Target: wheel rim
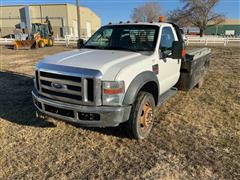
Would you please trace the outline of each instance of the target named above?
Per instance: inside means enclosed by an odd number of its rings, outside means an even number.
[[[153,123],[153,110],[149,102],[145,102],[143,107],[142,110],[139,120],[140,121],[139,123],[141,131],[146,132],[150,129],[151,129],[151,127]]]

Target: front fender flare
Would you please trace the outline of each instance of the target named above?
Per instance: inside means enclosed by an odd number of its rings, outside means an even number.
[[[146,83],[151,82],[155,82],[159,88],[159,82],[157,76],[151,71],[146,71],[137,75],[130,84],[126,92],[125,96],[123,100],[123,104],[125,105],[129,105],[133,104],[135,100],[137,95],[140,90]],[[159,89],[158,92],[159,94]]]

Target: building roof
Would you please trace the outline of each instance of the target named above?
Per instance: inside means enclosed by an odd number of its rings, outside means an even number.
[[[240,25],[240,19],[226,19],[225,21],[220,24],[222,25]]]
[[[44,3],[42,4],[22,4],[8,5],[0,5],[0,7],[8,7],[23,6],[47,6],[50,5],[48,6],[57,5],[70,5],[77,6],[75,4],[69,3]],[[83,6],[79,6],[83,8],[89,8],[87,7]]]

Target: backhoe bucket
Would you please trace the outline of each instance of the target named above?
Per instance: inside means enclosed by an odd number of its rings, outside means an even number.
[[[15,43],[14,48],[18,50],[21,49],[28,49],[35,48],[34,45],[36,41],[34,40],[21,40],[23,41],[19,40],[16,40]]]

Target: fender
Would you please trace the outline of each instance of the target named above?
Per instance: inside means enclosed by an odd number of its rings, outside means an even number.
[[[157,76],[151,71],[146,71],[137,75],[130,84],[126,92],[123,102],[124,105],[128,105],[133,104],[133,103],[135,100],[137,95],[140,90],[146,83],[151,82],[155,82],[159,88],[159,82]],[[158,93],[159,95],[159,91],[158,89]]]

